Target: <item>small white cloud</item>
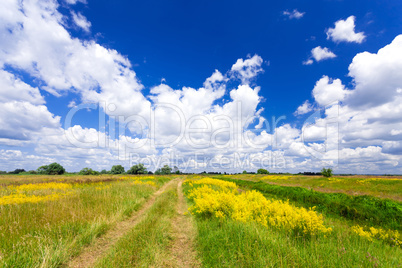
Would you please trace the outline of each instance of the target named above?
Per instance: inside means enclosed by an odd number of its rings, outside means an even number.
[[[294,113],[295,117],[297,115],[302,115],[307,113],[313,110],[313,106],[310,104],[308,100],[306,100],[302,105],[298,107],[296,111]]]
[[[314,48],[311,51],[312,57],[318,62],[322,60],[328,59],[330,58],[334,58],[337,56],[327,48],[326,47],[322,48],[323,47],[319,46]]]
[[[291,19],[299,19],[303,17],[305,13],[306,12],[300,12],[296,9],[292,10],[294,11],[289,12],[288,10],[284,11],[283,10],[283,15],[288,16],[290,20]]]
[[[321,106],[325,106],[338,101],[342,101],[350,92],[346,90],[340,79],[334,79],[336,80],[331,79],[327,76],[323,76],[319,81],[317,81],[312,93],[317,103]]]
[[[263,60],[260,56],[256,55],[254,55],[254,56],[245,60],[241,58],[237,60],[235,64],[233,64],[231,69],[232,77],[236,77],[242,80],[243,83],[246,83],[263,71],[261,67]]]
[[[313,60],[311,59],[307,59],[309,60],[303,61],[303,65],[309,65],[313,64]]]
[[[74,5],[78,2],[80,2],[85,4],[88,2],[85,0],[65,0],[65,2],[69,4]]]
[[[84,16],[80,13],[76,13],[73,11],[71,12],[74,23],[85,31],[88,32],[90,31],[91,23],[87,20],[85,16]]]
[[[69,102],[68,107],[71,108],[75,107],[76,105],[76,104],[75,100],[71,100],[73,101]]]
[[[335,42],[339,42],[343,41],[348,42],[362,43],[366,37],[363,32],[356,33],[355,30],[355,18],[354,16],[350,16],[345,20],[338,20],[335,24],[335,28],[329,28],[326,33],[327,35],[327,39],[331,39]]]

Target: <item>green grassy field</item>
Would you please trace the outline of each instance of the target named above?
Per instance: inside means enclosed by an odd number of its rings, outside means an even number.
[[[271,184],[286,186],[297,186],[315,190],[317,191],[331,193],[345,193],[349,195],[369,195],[381,198],[387,198],[402,202],[402,176],[340,176],[336,176],[328,178],[320,176],[287,175],[257,175],[242,174],[230,176],[230,178],[235,179],[258,181],[262,181]]]
[[[239,186],[241,192],[252,190],[256,190],[264,195],[267,199],[274,200],[292,199],[290,203],[296,207],[303,207],[307,208],[317,205],[316,209],[323,217],[324,225],[332,228],[332,232],[328,234],[320,234],[313,236],[294,235],[283,228],[279,229],[272,226],[263,226],[253,221],[247,222],[235,221],[228,216],[223,219],[206,213],[197,216],[198,242],[198,248],[205,267],[216,267],[216,262],[222,267],[242,266],[247,267],[388,267],[400,267],[402,263],[402,253],[400,245],[395,245],[392,239],[387,241],[376,238],[369,239],[352,230],[358,224],[366,228],[375,226],[376,229],[391,230],[399,233],[398,240],[402,239],[400,233],[401,228],[402,204],[393,200],[385,200],[370,196],[351,196],[344,194],[322,193],[299,187],[286,187],[268,184],[260,180],[250,180],[250,176],[239,176],[214,176],[214,178],[234,182]],[[218,209],[223,210],[227,209],[229,203],[223,203]],[[341,212],[345,207],[349,209],[350,213]],[[216,206],[216,203],[207,203],[211,206]],[[193,177],[199,180],[199,175]],[[229,213],[234,213],[228,208]],[[398,189],[393,190],[397,193]]]
[[[90,243],[94,239],[104,233],[116,223],[127,217],[140,208],[146,199],[159,187],[169,179],[163,178],[153,179],[155,186],[147,184],[136,184],[131,180],[118,180],[108,181],[105,177],[101,183],[92,178],[73,177],[69,178],[51,176],[46,178],[30,176],[28,181],[37,186],[57,178],[59,182],[51,184],[45,184],[46,189],[25,190],[23,194],[27,197],[37,196],[38,197],[50,195],[57,191],[53,185],[67,185],[71,187],[58,198],[50,201],[42,201],[35,203],[30,202],[15,204],[0,205],[0,229],[1,233],[0,252],[2,266],[11,267],[55,267],[64,263],[72,256],[79,253],[82,247]],[[13,178],[8,177],[7,186],[3,186],[0,192],[0,201],[12,195],[14,190],[10,189]],[[17,176],[17,185],[21,185],[26,179]]]
[[[327,178],[317,177],[291,177],[251,175],[213,176],[130,176],[126,175],[74,176],[5,175],[0,177],[0,267],[78,267],[85,264],[84,253],[94,257],[89,267],[303,267],[402,267],[402,204],[400,200],[402,185],[398,178],[387,178],[383,180],[364,177]],[[184,204],[190,208],[185,217],[179,212],[178,184],[183,181]],[[188,221],[186,226],[177,218]],[[356,183],[359,187],[350,195]],[[119,233],[116,239],[109,238]]]

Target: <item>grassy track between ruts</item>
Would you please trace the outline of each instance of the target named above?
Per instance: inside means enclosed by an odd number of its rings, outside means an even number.
[[[176,188],[171,188],[161,195],[148,212],[144,219],[131,230],[126,236],[119,240],[117,244],[113,247],[107,255],[97,263],[96,267],[154,267],[169,266],[169,246],[172,239],[170,235],[171,223],[172,219],[175,215],[175,211],[177,200],[177,192]]]

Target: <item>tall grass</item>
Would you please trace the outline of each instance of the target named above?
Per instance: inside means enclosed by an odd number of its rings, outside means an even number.
[[[170,235],[171,221],[175,214],[175,206],[177,202],[177,196],[176,189],[170,189],[159,198],[148,212],[145,218],[114,246],[107,255],[97,263],[96,267],[154,267],[169,266],[169,246],[172,238]]]
[[[197,247],[204,267],[332,267],[401,267],[402,263],[401,255],[402,251],[400,247],[391,247],[378,241],[370,242],[359,237],[340,224],[333,222],[334,232],[326,238],[322,236],[308,239],[295,237],[280,231],[270,229],[254,223],[246,223],[236,222],[229,219],[224,221],[215,218],[203,219],[197,217],[196,221],[198,233],[197,238]]]
[[[352,196],[341,193],[324,193],[300,187],[292,187],[273,185],[262,182],[257,182],[224,178],[219,178],[227,181],[234,182],[240,186],[257,190],[261,192],[284,200],[288,199],[296,203],[306,207],[311,207],[316,206],[316,210],[325,214],[339,216],[356,222],[364,225],[379,226],[386,228],[398,230],[402,230],[402,204],[396,201],[369,196],[365,195],[361,196]]]
[[[157,188],[147,185],[135,185],[128,181],[115,181],[102,184],[97,183],[83,184],[74,184],[73,193],[54,201],[34,203],[4,205],[0,207],[0,267],[55,267],[67,261],[70,257],[79,253],[83,246],[89,243],[96,237],[102,234],[115,223],[123,219],[139,208],[144,202]],[[159,185],[163,182],[161,178]]]
[[[236,221],[226,217],[224,218],[205,215],[204,217],[194,217],[198,229],[197,242],[197,248],[204,267],[379,267],[400,267],[402,263],[402,249],[398,247],[393,247],[379,240],[369,241],[361,237],[353,231],[347,221],[339,217],[324,218],[324,225],[332,227],[332,232],[328,234],[319,234],[312,236],[302,236],[296,233],[290,233],[285,230],[262,225],[255,222],[244,222]],[[188,192],[192,185],[185,184],[184,191]],[[241,185],[242,181],[228,180]],[[188,202],[193,203],[190,198]]]
[[[232,179],[237,179],[257,181],[263,181],[272,184],[284,186],[297,186],[312,189],[323,192],[335,192],[344,193],[352,195],[369,195],[381,198],[387,198],[402,202],[402,176],[385,177],[371,176],[339,176],[328,178],[320,176],[287,175],[262,175],[240,174],[231,176]]]

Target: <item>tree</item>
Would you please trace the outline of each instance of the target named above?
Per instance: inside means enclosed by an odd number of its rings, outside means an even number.
[[[174,166],[173,171],[173,173],[178,174],[180,174],[180,171],[177,166]]]
[[[9,172],[9,174],[19,174],[25,172],[25,169],[16,169],[13,171]]]
[[[125,172],[125,170],[123,166],[119,165],[114,165],[113,167],[112,165],[111,174],[121,174]]]
[[[97,175],[100,173],[97,171],[95,171],[90,168],[86,168],[88,167],[84,168],[78,173],[81,175]]]
[[[126,172],[129,174],[147,174],[147,169],[142,163],[138,163],[140,164],[134,165]]]
[[[269,172],[265,169],[263,169],[261,168],[257,170],[257,174],[269,174]]]
[[[49,165],[45,165],[38,168],[37,172],[40,174],[53,175],[60,175],[65,173],[65,169],[59,164],[55,162]]]
[[[247,171],[245,170],[241,173],[246,174],[247,174]]]
[[[331,177],[333,174],[333,172],[331,168],[325,169],[327,168],[323,168],[321,171],[321,174],[325,177]]]
[[[164,167],[158,169],[155,171],[155,175],[166,175],[171,174],[172,169],[167,165],[162,166]]]
[[[171,174],[172,170],[173,169],[168,166],[168,165],[164,165],[161,169],[162,174],[164,175]]]
[[[110,173],[106,170],[105,169],[101,170],[100,174],[106,174]]]

